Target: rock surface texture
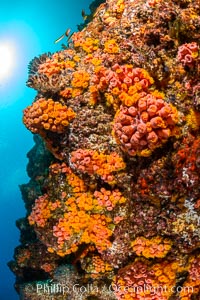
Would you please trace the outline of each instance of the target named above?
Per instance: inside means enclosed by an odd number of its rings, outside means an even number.
[[[94,299],[105,300],[195,300],[200,299],[200,83],[200,0],[107,0],[89,17],[91,21],[79,32],[74,32],[64,49],[53,54],[44,54],[30,62],[27,85],[38,92],[32,104],[24,110],[23,122],[34,135],[36,146],[28,153],[29,161],[27,169],[31,181],[20,186],[28,215],[16,222],[21,232],[21,245],[15,249],[14,260],[8,264],[16,276],[16,288],[22,300],[49,299],[90,300]]]

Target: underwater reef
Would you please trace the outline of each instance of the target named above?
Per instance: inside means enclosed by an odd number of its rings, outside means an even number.
[[[64,49],[53,54],[47,53],[33,59],[29,66],[28,86],[36,90],[37,94],[32,104],[23,110],[23,123],[34,134],[35,146],[28,154],[29,162],[26,170],[31,180],[20,187],[28,214],[16,222],[21,233],[20,244],[15,250],[14,259],[8,265],[16,276],[16,288],[22,300],[48,299],[93,300],[196,300],[200,299],[200,114],[200,0],[163,1],[159,0],[108,0],[100,5],[80,31],[73,33]]]

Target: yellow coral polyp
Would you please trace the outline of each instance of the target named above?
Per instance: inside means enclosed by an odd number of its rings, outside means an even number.
[[[95,105],[97,102],[99,94],[99,92],[96,86],[92,85],[91,84],[89,88],[90,96],[89,101],[90,105]]]
[[[188,125],[192,130],[197,131],[199,129],[200,125],[200,112],[193,110],[195,109],[190,109],[189,113],[186,117],[186,121]]]
[[[101,64],[102,63],[102,59],[94,58],[91,60],[91,63],[95,66],[97,66]]]
[[[78,46],[82,48],[85,52],[90,53],[91,53],[97,50],[98,49],[99,41],[98,39],[95,39],[88,37],[84,40],[85,39],[81,39],[78,41],[76,41],[75,46],[78,47]]]
[[[120,49],[118,45],[116,40],[112,39],[107,41],[106,41],[104,45],[104,52],[111,54],[114,54],[119,53]]]
[[[143,76],[140,76],[144,79],[147,79],[149,82],[151,86],[154,82],[154,79],[149,75],[148,71],[144,70],[146,69],[141,69],[141,75]]]
[[[152,153],[153,152],[149,149],[145,149],[140,152],[138,150],[137,155],[140,156],[145,157],[149,157]]]
[[[78,177],[78,176],[73,173],[69,173],[71,174],[67,174],[67,180],[69,184],[72,188],[72,192],[74,193],[78,193],[85,192],[87,189],[85,185],[83,180]]]
[[[115,11],[119,14],[122,14],[124,10],[125,6],[124,0],[118,0],[115,7]]]
[[[164,93],[157,90],[153,90],[152,92],[151,90],[151,94],[157,99],[164,99],[165,96]]]
[[[75,55],[74,54],[73,59],[75,62],[79,62],[81,58],[79,57],[81,56]]]
[[[111,271],[113,269],[111,265],[108,263],[103,261],[100,256],[94,255],[91,259],[87,259],[87,264],[86,268],[83,269],[92,276],[94,274],[98,274],[96,275],[100,276],[104,273]]]
[[[73,73],[73,78],[71,82],[72,86],[76,88],[80,88],[84,89],[88,87],[90,78],[89,72],[88,74],[86,71],[80,71],[82,70],[78,71],[77,71]]]

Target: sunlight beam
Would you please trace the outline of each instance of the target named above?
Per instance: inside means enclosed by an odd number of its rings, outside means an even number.
[[[0,80],[6,79],[7,78],[11,76],[15,65],[15,53],[13,45],[9,43],[5,43],[0,41]]]

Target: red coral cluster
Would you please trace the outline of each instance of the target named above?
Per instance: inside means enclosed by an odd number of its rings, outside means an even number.
[[[140,97],[135,104],[129,107],[125,106],[121,106],[115,117],[114,124],[114,134],[121,146],[124,151],[128,152],[129,155],[133,156],[137,155],[144,156],[149,156],[155,148],[157,148],[167,141],[167,140],[173,133],[173,129],[178,121],[178,113],[176,109],[173,105],[166,103],[162,98],[158,98],[151,94],[142,93]]]
[[[126,299],[129,300],[168,300],[175,291],[176,282],[178,273],[184,270],[184,267],[180,265],[176,262],[163,262],[150,265],[148,261],[136,260],[133,263],[119,271],[112,284],[114,292],[118,300]]]
[[[199,55],[199,45],[195,42],[191,42],[193,43],[187,43],[180,46],[179,46],[178,50],[178,54],[177,58],[183,65],[184,66],[193,67],[197,58]]]
[[[70,160],[74,168],[75,168],[83,173],[86,173],[90,175],[95,174],[99,175],[103,180],[110,183],[114,183],[115,182],[113,173],[121,170],[125,168],[125,164],[122,158],[118,154],[114,152],[110,154],[107,155],[102,153],[98,153],[98,151],[85,149],[79,149],[77,150],[72,152]]]
[[[151,239],[147,239],[143,237],[137,237],[131,244],[135,253],[139,256],[141,256],[141,255],[147,258],[153,258],[158,257],[160,258],[165,257],[168,252],[171,248],[172,243],[171,241],[167,239],[163,239],[159,237],[155,237]]]
[[[184,283],[183,288],[180,293],[180,300],[183,300],[192,299],[192,295],[197,297],[199,296],[200,288],[200,256],[196,256],[198,257],[192,257],[190,260],[189,264],[188,277],[186,281]]]
[[[56,208],[60,207],[60,202],[61,201],[57,200],[54,202],[49,201],[48,196],[49,195],[45,194],[36,199],[35,202],[35,203],[32,209],[32,211],[28,218],[30,226],[35,224],[38,227],[43,227],[45,226],[47,221],[49,220],[52,215],[52,213]]]
[[[98,201],[98,205],[102,207],[107,207],[105,208],[109,211],[113,210],[113,209],[116,205],[118,203],[120,204],[125,203],[126,199],[124,198],[119,190],[115,190],[109,191],[111,190],[106,190],[105,188],[101,188],[101,190],[100,191],[96,191],[94,192],[94,196],[96,197]],[[118,219],[118,218],[116,216],[115,221],[116,223]]]
[[[60,133],[64,132],[69,123],[76,115],[71,108],[68,108],[60,103],[51,99],[41,98],[35,102],[30,106],[27,107],[24,111],[23,121],[27,128],[34,133],[41,133],[45,130]]]
[[[192,191],[193,195],[193,197],[198,197],[199,195],[199,182],[200,176],[199,178],[200,164],[200,138],[195,139],[195,137],[191,135],[188,135],[188,137],[184,139],[181,146],[179,150],[174,154],[173,159],[174,162],[176,175],[177,177],[175,181],[176,185],[180,188],[180,187],[184,189],[186,188],[188,191]]]
[[[131,65],[123,65],[115,64],[110,69],[100,66],[95,68],[93,76],[91,78],[91,83],[95,84],[97,90],[106,92],[105,95],[108,104],[113,106],[116,110],[118,108],[120,103],[130,106],[137,101],[140,96],[140,93],[146,91],[152,85],[154,81],[152,77],[148,73],[145,69],[139,68],[135,68]]]

